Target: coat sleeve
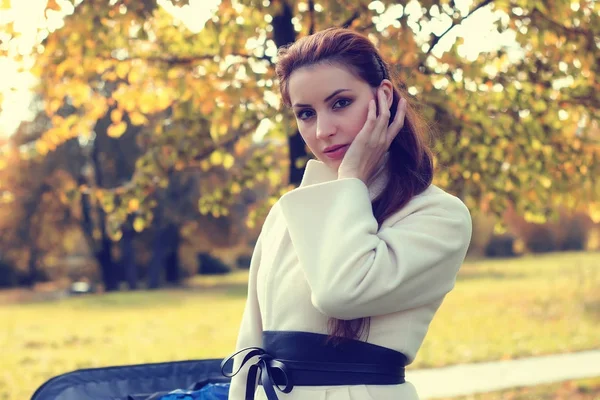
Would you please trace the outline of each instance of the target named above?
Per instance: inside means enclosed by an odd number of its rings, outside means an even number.
[[[346,320],[387,314],[421,306],[440,299],[454,287],[456,276],[465,256],[471,237],[472,227],[469,211],[459,199],[444,192],[418,197],[405,207],[411,207],[406,216],[380,228],[373,214],[367,186],[359,179],[348,178],[299,188],[281,196],[280,205],[294,246],[312,292],[311,299],[314,306],[327,316]]]
[[[257,276],[260,263],[262,249],[261,246],[261,236],[259,236],[252,255],[249,271],[248,292],[236,343],[236,352],[244,348],[251,347],[262,347],[262,335],[263,329],[261,316],[257,294]],[[253,360],[249,360],[236,375],[232,377],[229,390],[229,400],[241,400],[245,399],[246,384],[249,366],[253,364]],[[241,362],[247,353],[242,353],[234,358],[233,365],[233,371],[237,371]]]

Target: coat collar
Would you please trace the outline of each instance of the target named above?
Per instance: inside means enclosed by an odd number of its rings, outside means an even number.
[[[337,180],[337,172],[330,168],[322,162],[314,159],[310,159],[307,164],[305,170],[300,186],[303,187]],[[369,181],[367,186],[368,188],[371,201],[377,198],[385,188],[388,178],[387,169],[385,167],[389,153],[386,153],[382,165]]]

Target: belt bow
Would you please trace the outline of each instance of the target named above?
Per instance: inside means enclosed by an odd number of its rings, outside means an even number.
[[[275,390],[276,389],[284,393],[289,393],[293,390],[293,385],[290,378],[290,371],[282,361],[274,358],[263,349],[258,347],[248,347],[238,351],[225,359],[221,363],[221,373],[227,377],[231,378],[240,372],[241,368],[254,357],[258,356],[257,361],[249,367],[246,388],[245,400],[253,400],[258,376],[269,400],[278,400]],[[234,357],[243,352],[248,352],[245,356],[238,369],[230,373],[224,372],[224,367],[230,360],[233,361]],[[285,385],[282,389],[273,378],[273,371],[279,371],[284,379]]]

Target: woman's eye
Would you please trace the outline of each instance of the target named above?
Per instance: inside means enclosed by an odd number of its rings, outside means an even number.
[[[312,111],[308,110],[301,110],[301,111],[297,113],[297,118],[303,120],[305,120],[311,117],[312,115]]]
[[[334,103],[334,108],[343,108],[348,106],[351,104],[351,100],[347,99],[341,99]]]

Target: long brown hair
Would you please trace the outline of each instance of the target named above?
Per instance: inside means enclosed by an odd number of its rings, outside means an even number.
[[[294,43],[279,49],[276,70],[280,86],[280,91],[285,105],[290,107],[289,80],[292,73],[299,68],[321,63],[328,63],[346,67],[354,74],[374,88],[378,87],[384,79],[389,79],[394,85],[390,124],[394,117],[397,106],[401,97],[407,100],[407,111],[404,125],[390,146],[387,166],[389,181],[381,194],[372,204],[374,215],[380,227],[385,219],[405,206],[413,196],[420,194],[431,184],[433,176],[433,159],[431,151],[426,142],[426,134],[427,126],[420,115],[416,112],[414,104],[403,86],[399,86],[390,76],[390,69],[373,44],[368,38],[349,29],[339,28],[329,28],[309,36],[305,36]],[[351,320],[339,320],[332,317],[329,321],[329,338],[338,341],[342,339],[359,339],[370,330],[370,317]]]

